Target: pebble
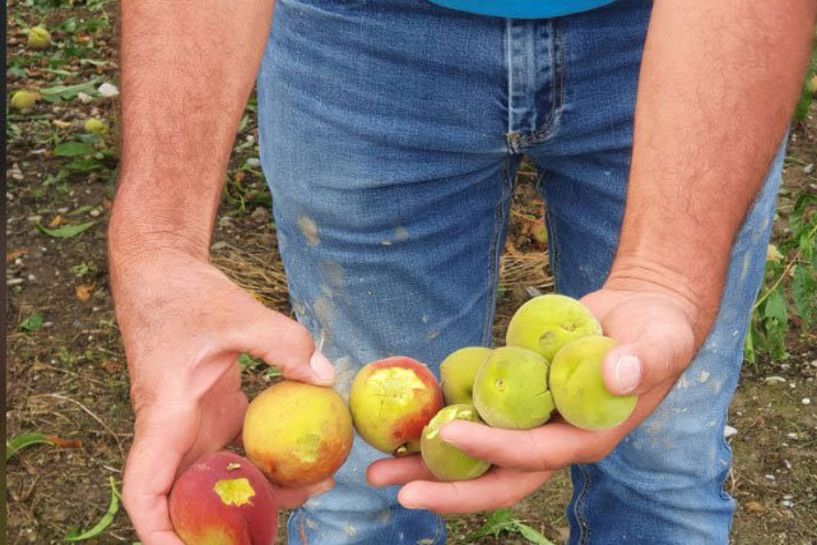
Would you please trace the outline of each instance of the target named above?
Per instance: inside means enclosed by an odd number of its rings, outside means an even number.
[[[100,216],[101,214],[100,210],[96,209],[92,209],[89,213],[90,216],[94,218],[96,218]]]
[[[737,429],[729,425],[726,425],[724,429],[724,438],[728,439],[736,435],[737,435],[738,431]]]
[[[776,479],[776,477],[772,474],[767,474],[766,473],[765,478],[770,481],[775,481]]]
[[[36,277],[33,273],[29,273],[27,276],[27,280],[31,282],[32,282],[36,281]]]
[[[795,439],[795,440],[799,438],[798,434],[794,432],[789,432],[791,433],[787,433],[786,437],[791,439]]]
[[[260,159],[256,157],[251,157],[246,160],[246,164],[247,166],[252,168],[256,168],[260,167],[261,163]]]
[[[805,166],[804,165],[803,172],[805,174],[811,174],[815,169],[815,165],[814,163],[810,163]]]
[[[106,82],[102,84],[97,88],[97,92],[102,96],[106,98],[117,97],[119,94],[118,88],[114,85]]]
[[[89,94],[82,92],[77,93],[77,97],[83,104],[87,104],[93,101],[94,99],[91,95],[87,95]]]
[[[811,403],[811,399],[809,398],[803,398],[801,401],[802,404],[805,405],[810,405]]]
[[[795,505],[794,504],[791,500],[783,500],[781,503],[782,506],[787,508],[791,508]]]

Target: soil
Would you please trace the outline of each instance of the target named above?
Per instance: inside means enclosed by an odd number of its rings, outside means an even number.
[[[107,275],[105,229],[115,185],[117,99],[97,97],[86,103],[77,97],[61,102],[40,101],[30,112],[10,114],[7,184],[8,385],[7,438],[34,431],[62,439],[62,447],[36,446],[22,450],[8,462],[6,488],[9,545],[61,543],[69,530],[91,528],[104,513],[110,499],[109,476],[120,479],[124,458],[132,438],[132,415],[124,356],[114,316]],[[746,365],[730,414],[730,423],[738,432],[729,440],[736,456],[726,487],[739,503],[731,539],[738,544],[817,544],[814,516],[817,500],[817,332],[795,327],[790,334],[787,360]],[[118,83],[113,4],[90,2],[51,2],[55,7],[37,9],[9,1],[9,57],[20,69],[7,75],[9,90],[79,84],[98,77],[100,82]],[[290,313],[275,247],[274,227],[268,214],[269,197],[257,166],[257,132],[251,111],[238,139],[214,241],[213,259],[277,310]],[[549,286],[542,245],[534,239],[530,225],[543,211],[533,189],[534,173],[528,168],[520,172],[506,251],[506,275],[497,315],[497,333],[502,331],[514,309],[529,296],[531,286],[543,291]],[[793,130],[781,198],[782,210],[802,191],[817,192],[817,175],[806,166],[817,162],[817,105],[812,104],[810,116]],[[513,509],[514,516],[561,544],[566,534],[565,506],[569,497],[569,481],[562,471],[548,485]],[[99,150],[107,150],[93,170],[64,174],[71,159],[53,155],[54,144],[77,139],[88,116],[106,119],[113,132],[92,143]],[[87,543],[131,543],[137,540],[123,509],[107,530]],[[488,515],[447,517],[451,543],[462,543],[483,524]],[[48,53],[36,53],[25,48],[25,28],[45,21],[56,43]],[[59,227],[96,221],[86,232],[71,238],[51,238],[36,225]],[[259,391],[271,379],[250,365],[242,372],[248,394]],[[521,536],[504,534],[475,541],[484,544],[528,544]],[[43,317],[42,327],[26,331],[20,325],[34,313]],[[782,226],[776,227],[775,238],[785,236]],[[77,31],[65,22],[77,18]]]

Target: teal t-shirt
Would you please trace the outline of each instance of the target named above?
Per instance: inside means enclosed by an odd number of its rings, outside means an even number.
[[[611,3],[616,0],[429,0],[432,2],[443,7],[480,14],[508,18],[520,18],[527,19],[556,17],[589,10]]]

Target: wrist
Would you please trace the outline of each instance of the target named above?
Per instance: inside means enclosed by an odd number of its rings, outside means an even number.
[[[715,319],[720,301],[720,291],[715,285],[699,285],[681,271],[676,270],[655,260],[636,256],[623,256],[619,254],[616,258],[603,288],[618,291],[649,293],[671,299],[685,314],[699,342],[703,341]]]

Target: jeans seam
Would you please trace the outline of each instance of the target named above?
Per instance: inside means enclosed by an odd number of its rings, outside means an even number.
[[[500,263],[500,246],[505,218],[504,209],[505,203],[511,192],[512,181],[510,173],[512,158],[508,157],[503,161],[502,174],[502,191],[495,210],[495,225],[489,255],[488,294],[484,311],[484,319],[482,337],[482,344],[486,346],[492,344],[493,334],[493,317],[496,305]]]
[[[553,69],[553,75],[551,83],[551,110],[547,121],[542,127],[529,135],[523,135],[520,140],[519,146],[529,146],[539,144],[553,137],[560,126],[564,99],[564,77],[565,67],[561,33],[556,20],[553,19],[547,22],[551,29],[551,38],[552,42],[551,53],[551,62]]]
[[[584,504],[590,487],[590,476],[586,469],[582,464],[576,466],[581,473],[583,478],[582,488],[573,506],[573,513],[580,530],[578,545],[588,545],[590,540],[590,533],[589,524],[587,520],[583,515]]]
[[[559,254],[558,249],[558,235],[555,223],[552,219],[552,215],[545,205],[544,217],[548,233],[548,243],[547,248],[551,271],[554,283],[554,291],[558,293],[560,288],[558,269]],[[540,184],[542,180],[544,175],[540,175]],[[544,189],[539,191],[544,196]]]

